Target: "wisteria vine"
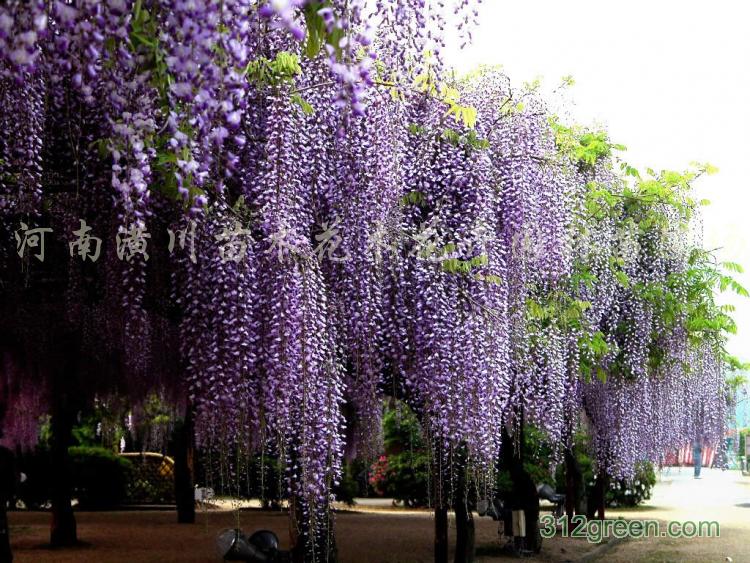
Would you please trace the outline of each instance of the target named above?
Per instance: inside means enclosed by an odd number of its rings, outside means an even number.
[[[642,175],[625,164],[618,168],[607,135],[562,125],[535,91],[515,92],[505,74],[489,68],[460,81],[443,77],[440,54],[447,22],[459,20],[466,37],[477,6],[469,1],[379,0],[373,8],[358,0],[196,0],[10,1],[0,6],[0,247],[3,351],[0,375],[4,440],[27,444],[50,392],[45,377],[68,350],[76,353],[79,371],[107,375],[86,388],[91,393],[126,393],[137,403],[156,389],[194,412],[198,445],[229,457],[271,451],[285,463],[287,491],[310,560],[326,559],[330,543],[330,503],[345,455],[374,456],[380,439],[382,397],[403,397],[419,415],[440,468],[459,450],[476,473],[490,483],[502,444],[501,429],[527,420],[541,427],[553,443],[568,446],[581,419],[591,429],[598,468],[615,477],[628,477],[639,459],[660,460],[665,448],[698,438],[715,443],[722,435],[725,404],[723,369],[732,362],[723,349],[733,322],[713,300],[714,290],[734,283],[699,245],[695,203],[688,190],[697,173]],[[85,230],[84,220],[103,239],[119,241],[96,265],[79,260],[67,242],[47,248],[52,257],[43,265],[17,249],[19,223]],[[42,349],[51,359],[31,368],[27,352],[47,333]],[[448,503],[443,486],[435,487],[437,505]],[[74,343],[64,350],[55,344],[59,333]]]

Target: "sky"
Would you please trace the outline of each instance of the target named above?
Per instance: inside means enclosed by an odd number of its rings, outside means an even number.
[[[501,65],[516,85],[539,77],[550,91],[559,85],[563,76],[572,75],[576,84],[565,92],[566,106],[576,123],[605,126],[613,141],[628,146],[624,158],[641,168],[684,170],[692,161],[708,162],[720,169],[718,174],[701,178],[697,183],[698,197],[711,200],[711,205],[702,209],[704,217],[704,245],[710,249],[718,248],[719,259],[742,263],[747,271],[737,279],[750,289],[750,111],[750,4],[742,0],[687,1],[663,0],[612,2],[585,0],[484,0],[471,44],[462,51],[452,39],[445,54],[446,63],[465,73],[482,64]],[[750,362],[750,299],[722,295],[720,301],[735,304],[738,334],[730,339],[729,351]]]

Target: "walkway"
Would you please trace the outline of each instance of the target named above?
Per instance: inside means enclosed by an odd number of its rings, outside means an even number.
[[[724,471],[704,468],[699,479],[693,479],[693,468],[669,468],[663,472],[655,488],[652,499],[644,506],[631,510],[611,510],[606,517],[613,518],[620,516],[630,519],[657,519],[663,521],[717,521],[720,526],[720,538],[655,538],[625,542],[603,556],[602,560],[617,563],[631,563],[636,560],[654,563],[727,561],[727,556],[735,563],[750,563],[750,477],[743,477],[739,471]]]

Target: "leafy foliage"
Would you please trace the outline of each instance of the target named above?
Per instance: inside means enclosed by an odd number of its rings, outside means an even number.
[[[429,459],[416,415],[405,404],[399,404],[394,408],[387,409],[383,421],[385,455],[383,459],[384,466],[383,473],[377,482],[381,493],[411,507],[426,506],[430,503],[428,485]]]

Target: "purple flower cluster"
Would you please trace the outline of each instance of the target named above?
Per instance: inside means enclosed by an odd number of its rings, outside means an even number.
[[[667,324],[662,305],[640,289],[661,287],[686,270],[690,248],[676,228],[637,229],[622,203],[604,218],[588,216],[584,202],[594,180],[618,196],[625,188],[609,162],[585,171],[559,155],[548,109],[534,93],[525,93],[521,109],[506,76],[491,69],[460,83],[439,84],[439,54],[445,22],[475,18],[472,1],[379,0],[372,18],[365,1],[330,1],[312,13],[313,3],[300,0],[165,0],[56,2],[8,2],[0,10],[0,212],[5,220],[36,212],[67,233],[79,216],[110,239],[127,225],[149,227],[150,232],[184,231],[195,221],[195,254],[213,258],[194,263],[186,254],[171,262],[156,243],[150,261],[108,259],[98,284],[80,261],[62,264],[66,329],[101,351],[89,355],[117,376],[111,388],[140,399],[155,388],[194,407],[197,441],[234,472],[253,451],[273,451],[284,462],[287,490],[304,514],[308,549],[316,553],[327,530],[331,489],[340,477],[343,455],[374,456],[379,447],[383,398],[391,395],[407,401],[419,415],[441,473],[455,452],[465,452],[475,476],[490,484],[504,425],[532,421],[556,444],[568,445],[581,416],[591,428],[597,464],[613,476],[627,476],[639,459],[659,459],[665,444],[675,445],[699,435],[710,442],[721,435],[725,407],[720,346],[692,346],[683,317]],[[341,262],[313,259],[326,220],[347,234],[338,250],[351,258]],[[16,383],[26,376],[4,365],[0,377],[12,371],[11,400],[35,414],[47,395]],[[233,248],[240,260],[222,260],[216,235],[229,223],[244,233]],[[424,90],[383,83],[420,73]],[[271,68],[282,53],[295,64],[282,76]],[[5,430],[23,442],[30,435],[26,424]],[[453,119],[457,101],[470,115],[476,109],[476,119]],[[582,344],[594,338],[607,345],[600,355]],[[581,365],[593,366],[594,377],[584,377]],[[318,41],[321,54],[305,56]],[[446,100],[447,85],[459,98]],[[261,241],[274,240],[273,254]]]
[[[14,78],[18,84],[23,82],[26,74],[35,72],[41,53],[40,46],[48,34],[48,17],[44,0],[11,0],[0,7],[0,58],[4,63],[2,71],[4,76]]]

